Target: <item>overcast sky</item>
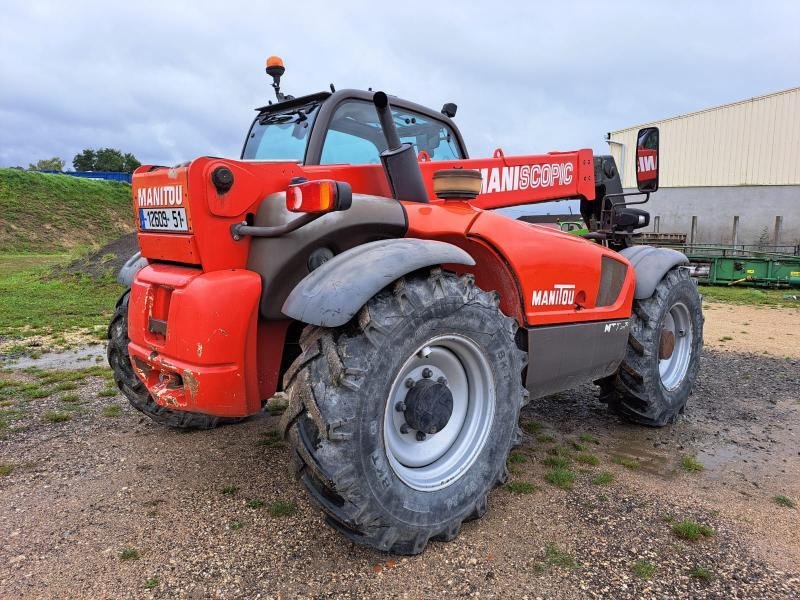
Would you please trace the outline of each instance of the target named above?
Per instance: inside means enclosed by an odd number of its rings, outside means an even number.
[[[326,89],[331,81],[338,87],[375,88],[437,108],[449,100],[459,105],[457,120],[472,156],[488,155],[498,145],[508,154],[590,147],[605,152],[604,134],[608,131],[800,85],[800,2],[599,2],[442,2],[250,1],[180,2],[167,0],[123,2],[4,0],[0,30],[0,166],[25,166],[38,159],[60,155],[71,168],[72,157],[84,147],[112,147],[133,153],[144,163],[173,164],[201,155],[238,156],[254,108],[273,97],[263,70],[265,56],[279,53],[286,62],[283,90],[298,95]]]

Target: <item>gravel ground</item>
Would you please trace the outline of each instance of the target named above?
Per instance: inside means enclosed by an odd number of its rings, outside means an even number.
[[[0,479],[0,514],[4,542],[0,549],[0,598],[239,598],[429,598],[448,597],[591,598],[600,597],[795,598],[800,596],[800,511],[777,504],[775,495],[800,500],[800,359],[712,350],[704,354],[700,381],[683,418],[675,426],[659,430],[628,426],[606,412],[592,385],[532,402],[525,410],[521,422],[529,434],[511,459],[511,484],[492,493],[487,517],[465,525],[460,536],[452,543],[431,543],[424,554],[410,558],[385,555],[351,545],[327,527],[289,473],[286,449],[271,435],[279,417],[265,414],[239,425],[208,432],[181,433],[156,426],[127,407],[121,397],[104,396],[108,373],[97,367],[81,381],[53,381],[40,387],[52,392],[48,398],[26,399],[36,388],[0,388],[5,427],[0,440],[0,463],[14,469]],[[566,456],[576,477],[571,490],[558,489],[543,479],[554,452]],[[678,538],[672,527],[686,520],[711,527],[710,535],[693,542]],[[4,373],[3,380],[42,382],[45,375],[18,371]],[[706,466],[702,472],[685,472],[680,460],[690,455]],[[71,415],[67,421],[51,423],[53,413]],[[603,486],[595,482],[602,472],[613,478]]]

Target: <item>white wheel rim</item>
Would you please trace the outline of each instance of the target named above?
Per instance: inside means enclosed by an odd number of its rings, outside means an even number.
[[[689,310],[684,303],[676,303],[670,309],[665,316],[660,336],[666,331],[673,333],[675,341],[674,348],[670,356],[665,358],[659,358],[659,373],[662,386],[666,389],[671,391],[679,387],[685,378],[692,358],[693,329]]]
[[[475,342],[463,336],[453,334],[433,338],[417,349],[403,364],[393,382],[385,409],[384,428],[384,444],[387,457],[396,475],[408,486],[420,491],[433,491],[451,485],[467,472],[482,451],[488,438],[495,412],[494,378],[487,359]],[[409,390],[405,380],[420,380],[427,369],[429,378],[437,380],[443,376],[453,397],[453,410],[447,424],[438,432],[419,441],[414,430],[401,434],[401,428],[405,423],[404,414],[396,409],[397,404],[405,400]]]

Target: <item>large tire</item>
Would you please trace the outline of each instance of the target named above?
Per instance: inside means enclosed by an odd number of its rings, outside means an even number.
[[[668,272],[660,282],[651,298],[634,301],[631,329],[626,355],[616,375],[601,382],[601,397],[609,403],[610,409],[629,421],[658,428],[673,422],[683,412],[697,377],[703,343],[703,318],[701,297],[686,268],[676,267]]]
[[[506,462],[509,450],[521,438],[517,424],[520,408],[528,399],[520,377],[527,357],[515,344],[516,322],[500,312],[497,295],[475,287],[471,276],[460,277],[437,270],[401,279],[372,298],[351,322],[337,330],[308,326],[301,339],[302,353],[284,376],[290,403],[281,423],[291,444],[296,473],[326,516],[326,522],[355,543],[398,554],[421,553],[430,539],[452,540],[463,522],[484,515],[490,490],[507,479]],[[397,406],[430,406],[431,395],[418,403],[422,389],[451,396],[451,418],[432,427],[424,441],[417,436],[425,427]],[[419,427],[404,434],[398,424],[406,420]],[[447,446],[455,430],[457,437]],[[448,363],[450,354],[458,359]]]
[[[204,414],[170,410],[158,405],[149,394],[145,386],[133,371],[128,351],[128,307],[130,290],[127,290],[118,301],[114,315],[107,332],[108,339],[107,358],[112,369],[117,386],[133,407],[160,424],[179,429],[210,429],[220,425],[238,422],[242,419],[223,418]]]

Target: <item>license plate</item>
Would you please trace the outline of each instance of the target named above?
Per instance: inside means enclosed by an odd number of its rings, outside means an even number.
[[[185,208],[155,209],[149,209],[139,208],[139,221],[141,230],[152,231],[188,231],[188,225]]]

